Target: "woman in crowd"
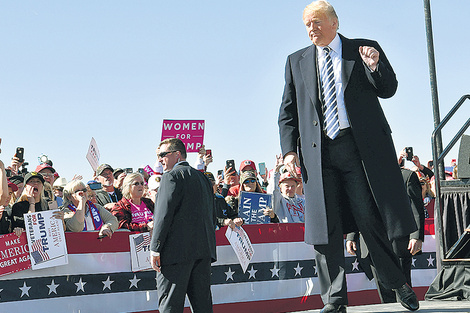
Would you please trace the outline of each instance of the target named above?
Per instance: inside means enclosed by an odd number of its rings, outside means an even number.
[[[50,210],[44,194],[44,185],[45,181],[42,175],[41,175],[36,172],[29,172],[24,178],[24,182],[25,186],[22,194],[12,208],[12,230],[19,236],[24,231],[25,227],[23,214]],[[64,213],[59,211],[54,214],[54,216],[59,219],[64,219]]]
[[[227,226],[231,227],[233,230],[237,226],[241,226],[244,222],[242,218],[238,217],[238,207],[232,207],[226,203],[224,197],[217,192],[217,185],[214,176],[211,172],[205,172],[204,174],[208,177],[212,184],[213,188],[215,204],[216,212],[216,226],[220,227]]]
[[[296,192],[301,179],[299,179],[291,176],[289,172],[280,173],[280,169],[283,164],[282,154],[276,157],[276,163],[274,173],[274,181],[275,189],[273,193],[273,208],[276,215],[282,223],[305,222],[304,217],[305,197],[303,196],[299,196]]]
[[[126,176],[123,182],[123,198],[115,204],[111,211],[111,213],[119,220],[119,228],[125,228],[134,231],[144,232],[147,231],[151,231],[153,227],[153,215],[154,205],[153,201],[143,196],[145,188],[144,189],[145,182],[142,174],[136,172]]]
[[[240,187],[238,197],[230,196],[226,197],[227,203],[234,208],[238,208],[239,204],[239,200],[242,191],[251,192],[261,193],[265,193],[258,181],[256,176],[256,172],[252,171],[245,171],[240,174]],[[275,223],[279,223],[279,220],[272,209],[270,208],[264,210],[263,214],[270,217],[270,222]]]
[[[99,204],[95,204],[87,200],[87,190],[85,184],[79,180],[71,180],[65,187],[63,191],[64,201],[64,205],[62,209],[65,214],[65,218],[66,230],[75,232],[88,231],[99,231],[99,237],[111,237],[113,233],[118,227],[118,223],[116,219],[112,214]]]

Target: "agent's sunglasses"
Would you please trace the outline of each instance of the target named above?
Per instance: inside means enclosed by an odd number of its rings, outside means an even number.
[[[160,152],[157,156],[160,158],[162,158],[171,153],[176,152],[176,150],[172,150],[174,151],[170,151]]]

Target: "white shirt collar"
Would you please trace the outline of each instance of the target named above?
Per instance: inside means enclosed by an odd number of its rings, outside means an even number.
[[[332,41],[328,45],[337,55],[341,56],[342,53],[341,52],[342,47],[341,40],[337,32],[336,35]],[[318,54],[323,57],[325,53],[323,49],[325,47],[322,47],[316,46]]]

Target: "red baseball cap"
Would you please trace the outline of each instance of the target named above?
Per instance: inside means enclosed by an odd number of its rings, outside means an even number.
[[[7,180],[8,186],[9,187],[11,187],[14,193],[15,192],[18,190],[18,186],[15,184],[11,182],[9,181],[11,180]]]
[[[45,169],[49,169],[54,173],[56,172],[54,168],[48,164],[47,163],[43,163],[39,165],[38,165],[35,170],[35,172],[39,173],[41,170]]]
[[[291,179],[297,182],[297,183],[301,181],[299,179],[292,176],[289,172],[286,172],[282,174],[279,180],[279,184],[289,179]]]
[[[244,160],[243,162],[242,160],[240,167],[240,171],[243,171],[245,167],[250,166],[252,167],[255,172],[256,170],[256,166],[254,162],[250,160]]]

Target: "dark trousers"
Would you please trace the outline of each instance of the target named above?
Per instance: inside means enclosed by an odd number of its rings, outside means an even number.
[[[410,287],[412,286],[411,279],[412,256],[407,248],[409,241],[409,235],[392,241],[392,248],[395,253],[399,258],[400,267],[402,272],[405,277],[406,281]],[[382,303],[392,303],[397,302],[396,295],[392,289],[388,288],[381,282],[374,265],[372,265],[372,271],[374,278],[376,282],[378,292]]]
[[[380,216],[366,177],[360,156],[352,135],[348,130],[343,130],[335,140],[324,138],[322,149],[323,183],[327,216],[328,234],[329,243],[325,245],[315,245],[317,269],[323,303],[347,304],[347,291],[345,273],[344,241],[343,236],[342,217],[346,210],[352,215],[359,230],[361,232],[382,283],[389,288],[398,288],[406,282],[401,270],[398,259],[393,251],[382,220]]]
[[[211,277],[211,258],[205,259],[192,260],[185,263],[172,264],[168,265],[162,265],[161,272],[157,272],[157,288],[159,296],[159,312],[164,313],[182,313],[184,308],[185,297],[187,293],[192,312],[197,313],[209,313],[213,312],[212,307],[212,300],[210,279]]]

